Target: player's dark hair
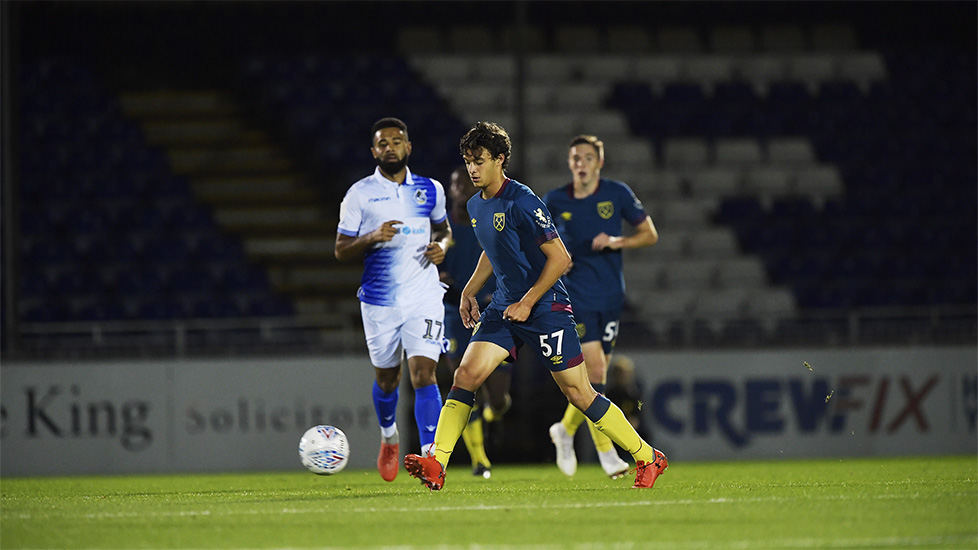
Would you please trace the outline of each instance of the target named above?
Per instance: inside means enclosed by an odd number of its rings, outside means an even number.
[[[602,141],[596,136],[583,134],[577,136],[572,139],[569,148],[582,144],[592,145],[598,154],[599,159],[604,158],[604,146]]]
[[[470,152],[475,152],[484,148],[489,154],[492,159],[504,154],[504,160],[502,165],[503,171],[507,168],[511,155],[512,144],[509,136],[505,129],[496,123],[481,121],[475,124],[460,140],[460,153],[464,156]]]
[[[389,128],[397,128],[403,131],[406,139],[408,135],[407,125],[400,119],[393,117],[385,117],[374,123],[371,130],[371,141],[378,130]]]

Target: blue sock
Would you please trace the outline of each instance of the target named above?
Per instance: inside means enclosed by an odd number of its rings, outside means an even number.
[[[442,401],[440,392],[436,383],[425,387],[415,389],[415,416],[418,427],[421,447],[434,442],[434,436],[442,406]]]
[[[395,423],[399,390],[397,389],[389,393],[385,393],[375,381],[373,386],[372,395],[373,401],[379,424],[383,428],[391,426]]]
[[[611,402],[604,395],[598,394],[587,410],[584,411],[585,416],[594,423],[597,423],[611,407]]]

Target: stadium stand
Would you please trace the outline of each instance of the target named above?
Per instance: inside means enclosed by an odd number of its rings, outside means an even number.
[[[291,315],[292,305],[273,291],[263,273],[250,265],[239,242],[219,229],[209,208],[195,200],[186,177],[174,173],[163,149],[148,142],[142,127],[127,115],[119,97],[110,94],[87,67],[62,58],[44,58],[25,66],[22,74],[21,145],[21,234],[22,298],[18,301],[20,319],[25,322],[92,322],[146,320],[180,320],[198,317],[230,317],[254,314]]]
[[[330,315],[342,330],[356,330],[355,270],[333,265],[331,250],[337,204],[344,189],[372,167],[364,131],[374,119],[393,113],[407,121],[418,144],[411,168],[444,181],[458,163],[457,138],[475,119],[497,119],[515,135],[525,135],[513,173],[542,192],[565,181],[564,142],[576,132],[598,133],[608,143],[607,175],[625,180],[646,200],[663,238],[653,250],[628,255],[630,320],[648,324],[657,343],[730,345],[749,331],[753,343],[801,342],[813,334],[827,342],[843,331],[837,323],[816,321],[821,312],[961,306],[973,309],[976,299],[974,53],[936,45],[912,49],[856,18],[802,23],[774,15],[751,25],[707,19],[692,27],[680,17],[651,26],[614,21],[581,28],[557,21],[542,27],[531,20],[522,70],[512,52],[516,30],[508,25],[437,27],[410,24],[391,33],[387,51],[358,53],[293,43],[286,49],[263,37],[220,62],[229,66],[224,80],[191,69],[186,91],[164,85],[135,93],[106,85],[107,71],[68,55],[23,57],[18,87],[19,235],[17,319],[21,324]],[[520,129],[514,78],[525,77],[526,126]],[[222,335],[203,334],[201,342],[228,342]],[[963,330],[974,334],[973,311]],[[683,327],[704,321],[692,334]]]

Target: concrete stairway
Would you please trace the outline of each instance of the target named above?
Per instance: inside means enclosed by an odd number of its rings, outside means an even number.
[[[327,319],[326,325],[345,332],[360,331],[359,304],[355,296],[362,266],[339,264],[332,255],[339,205],[329,203],[313,186],[308,177],[268,135],[253,126],[231,98],[218,90],[189,91],[166,90],[124,93],[121,97],[122,108],[127,115],[141,122],[149,143],[165,149],[174,172],[188,177],[197,200],[212,207],[216,221],[226,232],[240,238],[251,261],[265,268],[276,290],[289,297],[300,315],[310,314]]]

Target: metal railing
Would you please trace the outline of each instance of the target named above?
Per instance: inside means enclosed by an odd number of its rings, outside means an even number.
[[[333,315],[299,315],[286,317],[45,323],[22,324],[18,326],[16,345],[4,344],[5,358],[47,359],[85,357],[178,357],[194,355],[329,354],[365,353],[362,330]],[[795,347],[801,346],[834,347],[880,345],[974,345],[978,340],[978,317],[974,306],[860,309],[854,310],[806,312],[793,317],[741,318],[712,318],[678,317],[644,320],[625,315],[618,346],[623,349],[663,348],[668,349]]]

